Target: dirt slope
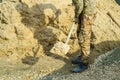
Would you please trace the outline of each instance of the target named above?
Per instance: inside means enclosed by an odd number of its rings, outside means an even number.
[[[40,46],[38,54],[40,55],[40,53],[39,52],[48,54],[54,43],[56,43],[56,41],[64,41],[70,28],[71,23],[74,16],[74,6],[72,6],[71,1],[65,1],[57,0],[59,1],[51,0],[39,0],[41,1],[35,0],[36,1],[29,0],[21,1],[23,2],[16,0],[4,0],[1,4],[1,8],[2,16],[0,32],[1,32],[0,37],[0,44],[1,48],[0,49],[1,55],[5,55],[9,56],[12,54],[18,53],[16,55],[22,54],[20,56],[27,54],[32,55],[34,55],[33,48],[36,50]],[[116,1],[112,0],[109,1],[105,0],[96,0],[96,6],[97,16],[95,22],[93,26],[93,32],[95,36],[96,40],[94,43],[95,43],[95,48],[94,50],[100,51],[109,50],[117,46],[119,46],[120,34],[120,18],[119,20],[120,14],[120,7],[118,3]],[[69,53],[73,53],[79,50],[79,47],[76,36],[76,32],[77,24],[76,27],[73,32],[72,37],[69,43],[71,46],[72,44],[71,49]],[[46,26],[51,26],[51,28],[50,28]],[[55,30],[59,29],[58,30],[58,31]]]

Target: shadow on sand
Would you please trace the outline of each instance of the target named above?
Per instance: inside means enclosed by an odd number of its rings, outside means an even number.
[[[46,54],[46,51],[49,51],[53,45],[54,44],[49,42],[51,41],[47,42],[45,39],[41,39],[40,33],[41,34],[45,34],[41,32],[43,31],[43,29],[45,30],[47,26],[51,26],[55,27],[59,26],[53,22],[56,21],[57,21],[59,17],[59,16],[61,13],[60,9],[57,9],[54,5],[49,3],[43,4],[42,3],[40,4],[32,5],[34,6],[30,7],[25,3],[21,2],[16,6],[16,10],[20,13],[22,19],[21,20],[22,23],[31,30],[34,34],[34,38],[37,39],[39,44],[37,45],[41,44],[42,45],[45,52]],[[33,51],[33,55],[35,56],[27,56],[23,59],[22,60],[23,63],[31,65],[37,64],[35,63],[38,62],[38,57],[36,57],[36,55],[38,51],[38,49],[35,51]],[[50,17],[48,16],[49,21],[48,23],[44,23],[46,22],[45,19],[45,15],[44,11],[47,9],[48,9],[52,10],[55,16],[54,17]],[[53,34],[51,29],[47,29],[47,32],[50,32],[46,35],[49,35],[49,33],[53,36],[55,36],[54,32]]]
[[[118,5],[120,5],[120,0],[115,0]]]

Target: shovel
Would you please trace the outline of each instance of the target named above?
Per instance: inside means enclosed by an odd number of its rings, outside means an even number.
[[[52,49],[49,51],[52,53],[60,55],[64,55],[67,54],[68,50],[69,52],[70,46],[68,44],[70,37],[75,25],[75,24],[74,20],[73,22],[68,35],[66,39],[65,43],[61,42],[59,42],[55,44],[54,45]]]

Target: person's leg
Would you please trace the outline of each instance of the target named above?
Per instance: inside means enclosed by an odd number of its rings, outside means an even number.
[[[81,48],[81,52],[82,62],[87,63],[88,61],[87,60],[90,54],[90,44],[91,38],[90,40],[91,36],[91,31],[92,29],[91,24],[91,20],[93,20],[89,18],[91,17],[84,15],[83,14],[83,19],[81,25],[81,30],[79,36],[79,41]]]
[[[79,30],[78,33],[79,31],[78,35],[79,43],[81,47],[81,56],[79,56],[75,61],[74,59],[74,63],[77,59],[77,62],[80,62],[76,64],[78,64],[78,68],[73,69],[73,72],[78,72],[76,73],[86,70],[88,67],[88,62],[89,64],[88,60],[90,53],[91,42],[92,24],[94,23],[95,15],[96,15],[95,10],[95,4],[94,0],[84,0],[84,7],[82,13],[81,13],[79,18],[80,22],[81,23],[77,23],[79,24],[78,29]]]
[[[78,57],[77,61],[80,60],[81,57],[84,57],[82,58],[87,59],[88,56],[89,58],[90,52],[91,42],[92,30],[92,26],[94,22],[95,18],[95,15],[97,14],[90,15],[88,16],[81,14],[79,18],[80,18],[79,21],[80,19],[77,32],[77,35],[80,47],[81,47],[80,53],[81,53]],[[74,61],[75,61],[74,59],[73,63],[74,65]]]
[[[72,71],[76,73],[82,72],[83,71],[87,69],[88,67],[89,62],[88,61],[90,53],[90,47],[91,41],[90,37],[91,39],[92,26],[94,19],[94,15],[90,15],[90,16],[83,15],[82,21],[80,22],[82,22],[80,28],[79,37],[78,35],[79,41],[79,43],[81,47],[81,54],[76,60],[76,61],[74,60],[74,61],[73,65],[74,64],[78,64],[78,67],[73,69]],[[77,62],[78,63],[74,63],[76,62],[77,61]]]

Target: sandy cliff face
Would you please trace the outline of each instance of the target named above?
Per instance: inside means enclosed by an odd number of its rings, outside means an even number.
[[[14,54],[18,56],[19,57],[23,57],[26,55],[33,55],[37,53],[39,57],[42,53],[49,53],[49,51],[52,47],[55,42],[60,41],[64,41],[67,35],[69,30],[72,23],[72,20],[74,16],[74,6],[72,6],[72,0],[26,0],[22,1],[14,0],[4,0],[0,5],[0,16],[1,14],[0,21],[1,21],[0,28],[0,55],[5,55],[10,56]],[[93,26],[93,32],[96,38],[94,43],[95,45],[94,52],[102,52],[107,51],[114,48],[118,46],[120,46],[120,8],[119,4],[115,1],[113,0],[96,0],[96,6],[97,14],[95,22]],[[71,49],[68,53],[73,53],[79,50],[78,40],[77,40],[76,36],[76,32],[77,24],[76,26],[73,33],[72,32],[72,37],[69,43],[71,46],[72,44]],[[38,52],[35,53],[36,49],[37,49],[39,48]]]

